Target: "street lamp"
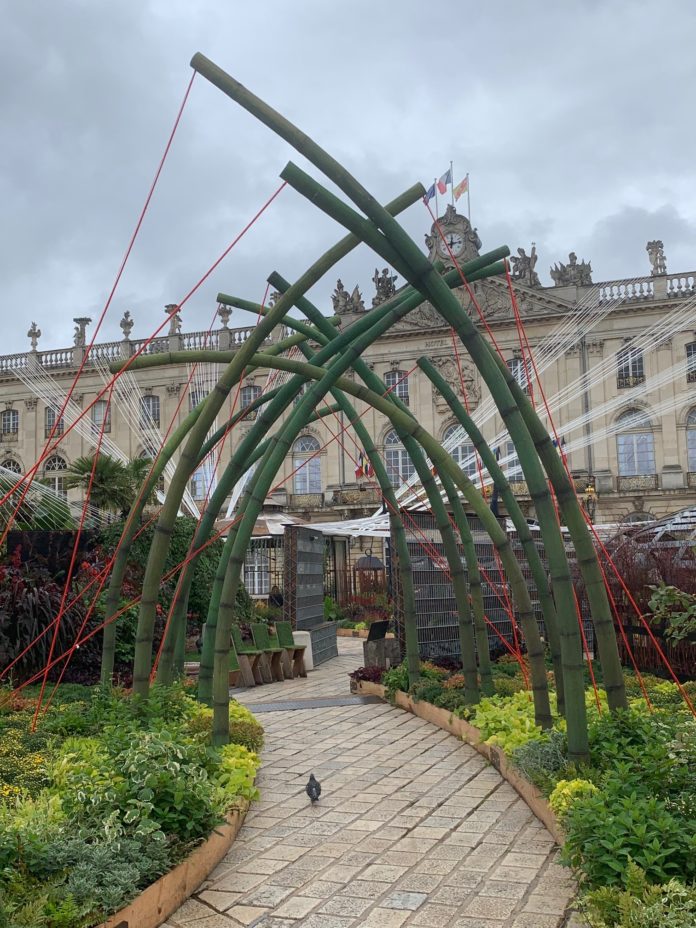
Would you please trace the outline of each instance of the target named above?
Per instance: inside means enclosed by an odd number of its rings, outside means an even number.
[[[587,513],[591,523],[594,523],[598,499],[594,484],[594,483],[587,482],[583,498],[583,504]]]

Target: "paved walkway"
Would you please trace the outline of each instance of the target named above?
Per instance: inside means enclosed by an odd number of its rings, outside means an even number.
[[[274,703],[348,696],[348,672],[362,663],[361,641],[339,638],[339,656],[302,679],[235,692],[240,701],[258,709],[267,733],[259,784],[262,799],[253,806],[232,849],[199,892],[169,919],[170,928],[292,928],[399,928],[406,925],[421,928],[559,928],[573,887],[567,871],[558,864],[552,839],[513,790],[471,747],[412,715],[381,702],[277,711]],[[303,790],[312,771],[322,783],[322,799],[312,808]]]

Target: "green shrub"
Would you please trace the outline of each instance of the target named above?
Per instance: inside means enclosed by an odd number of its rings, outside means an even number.
[[[570,780],[561,779],[557,782],[549,797],[549,804],[556,817],[561,821],[565,818],[574,803],[588,796],[598,793],[597,787],[590,781],[579,778]]]
[[[507,698],[496,696],[483,698],[469,713],[463,713],[480,732],[484,741],[489,744],[498,746],[507,754],[529,741],[539,738],[542,733],[541,728],[534,723],[534,705],[529,692],[518,692]]]
[[[696,876],[696,823],[684,821],[670,814],[661,800],[632,793],[626,794],[621,786],[609,788],[577,800],[570,808],[565,819],[566,841],[562,852],[565,860],[584,874],[591,887],[625,883],[628,865],[631,860],[641,867],[650,881],[665,882],[675,876],[691,880]]]
[[[557,729],[552,729],[538,738],[529,741],[516,748],[511,755],[511,760],[513,764],[525,778],[547,794],[551,792],[555,784],[561,776],[572,771],[568,761],[567,746],[567,741],[565,733]]]
[[[585,913],[592,928],[692,928],[696,923],[696,887],[685,885],[675,879],[660,885],[649,884],[643,871],[633,863],[629,863],[627,870],[626,888],[614,887],[603,887],[587,894],[583,901]]]

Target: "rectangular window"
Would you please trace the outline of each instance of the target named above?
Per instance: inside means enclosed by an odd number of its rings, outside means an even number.
[[[160,424],[160,396],[152,394],[148,394],[141,397],[140,404],[140,427],[144,429],[156,427],[159,428]]]
[[[270,575],[269,552],[265,547],[247,549],[244,564],[244,584],[248,592],[252,595],[268,595],[270,588]]]
[[[692,383],[696,382],[696,342],[694,342],[686,345],[687,377],[687,382]]]
[[[503,468],[509,482],[520,482],[524,481],[524,475],[519,460],[514,443],[510,441],[506,445],[506,460]]]
[[[19,428],[19,411],[12,409],[7,409],[2,411],[1,420],[1,428],[2,434],[6,436],[11,435],[17,435]]]
[[[643,355],[641,350],[637,348],[628,348],[621,351],[617,354],[617,388],[622,389],[631,388],[639,385],[645,382],[644,366]]]
[[[53,429],[58,417],[56,410],[51,407],[47,407],[45,410],[45,437],[48,438],[52,433],[57,436],[64,434],[64,422],[63,417],[61,417],[54,432]]]
[[[528,392],[527,369],[524,359],[519,357],[515,357],[508,360],[506,363],[511,373],[520,387],[526,392]]]
[[[396,370],[398,371],[390,371],[385,374],[384,380],[385,386],[389,392],[398,397],[407,407],[409,404],[409,393],[408,374],[404,371]]]

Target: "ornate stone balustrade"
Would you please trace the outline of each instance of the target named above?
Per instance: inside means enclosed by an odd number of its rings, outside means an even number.
[[[65,348],[38,352],[37,360],[40,366],[44,368],[62,368],[74,366],[74,352],[73,348]]]
[[[648,277],[641,279],[633,279],[617,280],[604,282],[599,285],[600,295],[600,302],[604,303],[618,300],[627,302],[653,299],[655,295],[654,278]]]
[[[671,298],[677,298],[689,296],[696,294],[696,272],[673,275],[667,275],[667,296]]]
[[[23,354],[17,354],[2,356],[0,356],[0,373],[11,372],[19,368],[27,368],[29,353],[25,353]]]
[[[289,507],[294,510],[313,510],[323,508],[324,500],[324,493],[307,493],[305,494],[291,494],[289,498]]]
[[[657,490],[659,485],[657,474],[645,474],[647,475],[624,476],[617,477],[617,488],[618,492],[631,492],[651,490]]]
[[[184,333],[181,336],[183,350],[199,350],[204,349],[217,350],[219,347],[219,331],[213,331],[209,332],[199,331],[198,332]]]

